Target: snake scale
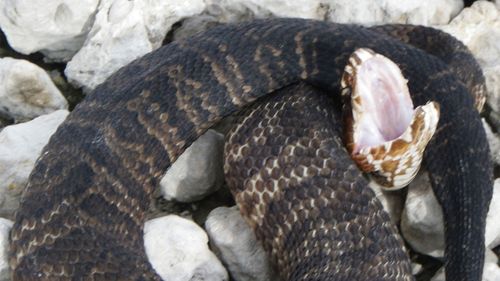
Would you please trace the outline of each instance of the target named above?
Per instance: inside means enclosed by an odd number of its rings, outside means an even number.
[[[443,61],[412,46],[411,39],[401,41],[381,33],[391,34],[392,30],[383,28],[380,32],[356,26],[297,19],[272,19],[217,27],[209,31],[165,46],[133,62],[118,71],[86,97],[75,109],[52,137],[36,164],[21,202],[11,234],[10,263],[14,280],[160,280],[145,257],[142,237],[143,223],[155,188],[164,172],[197,137],[223,117],[238,111],[267,94],[302,81],[321,89],[333,96],[338,93],[340,78],[348,57],[356,48],[366,47],[388,57],[398,64],[409,81],[413,101],[417,105],[433,100],[439,102],[442,112],[439,127],[427,150],[424,160],[435,192],[442,206],[446,223],[446,280],[480,280],[482,274],[485,218],[492,190],[492,168],[486,138],[472,98],[467,88]],[[368,248],[376,250],[385,244],[394,246],[394,251],[387,250],[386,261],[370,251],[353,257],[346,253],[345,260],[366,266],[349,268],[358,280],[396,280],[408,272],[408,260],[397,238],[389,232],[372,232],[375,242]],[[272,249],[285,260],[290,256],[296,259],[281,267],[281,274],[293,280],[350,280],[327,263],[328,251],[318,251],[311,242],[303,248],[287,248],[295,243]],[[344,180],[352,180],[354,188],[362,194],[358,202],[370,201],[370,192],[365,192],[359,172],[348,168],[353,163],[347,160],[336,164],[350,171]],[[379,204],[368,204],[361,211],[385,220],[386,215],[379,211]],[[388,263],[386,274],[370,269],[369,264],[374,263]],[[306,237],[309,230],[291,225],[300,237]],[[349,237],[349,232],[366,226],[352,226],[340,237]],[[308,277],[307,272],[328,272],[316,278]],[[263,228],[260,234],[270,239],[274,235]],[[393,228],[384,224],[376,229],[389,230]],[[279,221],[275,224],[286,227],[287,221]],[[303,196],[308,195],[305,188],[298,195]]]
[[[244,217],[249,221],[265,248],[270,253],[284,280],[384,280],[413,280],[409,258],[404,250],[403,243],[396,230],[356,165],[344,148],[342,138],[342,119],[339,115],[340,111],[329,95],[302,83],[284,87],[268,98],[244,111],[238,118],[226,144],[226,178]]]

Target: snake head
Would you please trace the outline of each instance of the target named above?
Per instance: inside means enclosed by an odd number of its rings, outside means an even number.
[[[369,173],[374,180],[384,189],[398,189],[407,185],[416,175],[421,164],[425,148],[435,132],[439,118],[439,104],[432,102],[414,108],[408,89],[407,82],[398,66],[389,59],[368,49],[361,48],[355,51],[351,56],[345,68],[341,83],[343,96],[347,101],[344,107],[344,113],[346,125],[345,136],[346,147],[354,160],[363,171]]]

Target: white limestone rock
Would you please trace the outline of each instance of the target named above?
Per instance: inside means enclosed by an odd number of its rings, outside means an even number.
[[[230,208],[226,207],[220,207],[213,210],[209,215],[205,223],[205,228],[209,236],[211,244],[220,258],[227,267],[235,281],[251,281],[255,280],[268,281],[278,280],[277,275],[271,266],[267,256],[261,245],[257,240],[252,230],[244,220],[240,214],[238,208],[235,206]]]
[[[299,0],[295,1],[281,0],[274,1],[266,0],[205,0],[206,8],[201,15],[192,17],[185,20],[180,28],[176,30],[174,38],[177,39],[186,37],[198,32],[206,30],[218,23],[233,23],[258,18],[281,17],[293,17],[332,21],[332,22],[359,23],[364,25],[387,23],[408,23],[429,25],[430,24],[446,24],[463,8],[463,0],[441,0],[405,1],[393,0],[373,1],[369,0],[359,1],[354,6],[350,0]]]
[[[423,271],[423,267],[422,264],[416,263],[417,262],[412,262],[411,265],[412,271],[412,275],[416,275],[421,273]]]
[[[326,0],[323,1],[328,8],[326,19],[333,22],[370,24],[391,23],[405,23],[426,25],[435,24],[447,24],[463,7],[463,0],[442,0],[438,1],[432,0],[413,1],[409,0],[394,0],[372,1],[369,0],[359,1],[354,5],[352,1],[346,0]]]
[[[483,70],[486,80],[488,91],[488,96],[487,103],[497,114],[500,113],[500,8],[493,3],[486,1],[477,1],[470,7],[465,9],[455,18],[451,21],[449,25],[438,27],[461,40],[471,51],[477,59]]]
[[[272,16],[272,13],[267,9],[263,7],[255,5],[252,0],[251,1],[239,0],[205,0],[206,7],[200,15],[189,17],[182,21],[182,25],[175,30],[174,35],[174,41],[191,36],[199,32],[205,31],[221,23],[233,23],[251,20],[255,18],[267,18]],[[318,0],[314,0],[308,5],[304,5],[301,7],[309,7],[313,6],[313,2]],[[293,5],[294,1],[289,1],[287,5]],[[275,1],[280,3],[283,1]],[[300,3],[303,1],[296,1]]]
[[[58,0],[43,1],[31,0],[4,0],[0,2],[0,27],[5,34],[11,47],[17,51],[24,54],[30,54],[41,50],[48,57],[55,60],[68,60],[82,45],[88,32],[90,29],[99,0],[82,0],[78,1]]]
[[[500,178],[497,178],[494,183],[494,186],[492,200],[490,205],[488,214],[486,220],[485,242],[487,247],[492,249],[500,245],[500,223],[499,225],[500,219]]]
[[[295,1],[281,0],[274,1],[264,0],[206,0],[207,6],[207,13],[218,16],[221,22],[230,22],[235,20],[234,15],[251,15],[258,18],[271,16],[282,17],[294,17],[333,21],[334,22],[357,23],[370,24],[391,22],[396,23],[408,23],[429,25],[430,24],[447,24],[462,8],[464,3],[460,0],[446,0],[403,1],[394,0],[374,1],[367,0],[363,1],[357,1],[355,6],[348,0],[299,0]]]
[[[50,137],[59,125],[68,116],[68,111],[64,110],[59,110],[50,114],[41,116],[29,122],[8,126],[3,129],[0,133],[0,216],[11,217],[18,206],[19,202],[19,198],[27,182],[28,177],[33,167],[43,148],[47,143]]]
[[[494,133],[489,125],[483,117],[482,121],[484,129],[486,133],[486,137],[487,137],[490,149],[490,153],[493,160],[497,165],[500,165],[500,136]]]
[[[432,191],[427,173],[420,173],[409,185],[404,209],[401,220],[401,232],[406,241],[410,244],[413,249],[424,254],[436,257],[440,257],[444,256],[444,229],[442,209]]]
[[[490,250],[491,249],[486,249],[485,258],[485,262],[483,270],[483,274],[482,281],[496,281],[500,280],[500,268],[497,264],[498,258],[495,253]],[[440,268],[432,278],[431,281],[445,281],[445,275],[444,268]]]
[[[68,64],[65,73],[71,83],[83,87],[85,91],[91,90],[120,68],[135,59],[160,47],[164,37],[173,24],[183,18],[198,14],[204,9],[205,3],[201,0],[184,1],[136,0],[102,0],[99,5],[94,24],[84,45]]]
[[[228,276],[227,272],[215,255],[208,249],[208,238],[203,229],[191,221],[174,215],[170,215],[146,221],[144,228],[144,240],[146,253],[153,267],[163,280],[176,281],[219,281],[228,280]]]
[[[415,251],[428,255],[436,257],[444,257],[444,227],[442,210],[433,192],[429,182],[428,175],[424,173],[419,175],[409,186],[407,198],[401,221],[401,231],[403,236]],[[500,179],[496,179],[494,183],[493,195],[486,220],[485,241],[485,246],[490,249],[500,245],[500,226],[497,221],[500,221]]]
[[[13,222],[4,218],[0,218],[0,281],[6,281],[10,280],[9,257],[8,258],[9,240],[10,242],[9,235],[10,229],[12,228]]]
[[[66,100],[45,71],[33,63],[23,60],[6,57],[7,58],[0,58],[0,113],[8,116],[19,121],[28,120],[41,115],[60,109],[67,109],[68,105]]]
[[[318,19],[325,17],[326,10],[322,8],[323,5],[321,0],[297,0],[293,1],[285,0],[275,0],[271,1],[267,0],[206,0],[207,5],[210,9],[207,12],[212,13],[219,11],[219,15],[222,22],[226,22],[241,21],[234,15],[252,15],[258,18],[274,16],[277,17],[292,17]]]
[[[222,185],[224,180],[223,165],[223,156],[224,136],[213,130],[209,130],[201,136],[189,147],[185,151],[174,163],[167,172],[160,182],[160,186],[162,194],[167,200],[175,200],[181,202],[191,202],[196,201],[215,191]]]

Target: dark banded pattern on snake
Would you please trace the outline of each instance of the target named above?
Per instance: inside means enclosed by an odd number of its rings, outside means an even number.
[[[31,176],[11,233],[11,262],[14,280],[159,280],[144,256],[142,237],[144,215],[150,203],[152,191],[167,168],[196,137],[223,117],[240,109],[266,94],[301,80],[327,90],[338,90],[341,73],[350,54],[357,47],[367,47],[392,59],[401,66],[405,75],[410,78],[410,86],[415,104],[421,104],[430,99],[438,101],[442,108],[440,127],[425,157],[435,191],[443,206],[447,227],[447,275],[449,280],[479,280],[482,266],[484,221],[491,192],[491,168],[486,139],[469,93],[441,61],[433,59],[423,52],[390,38],[360,27],[294,19],[275,19],[221,27],[185,40],[170,44],[133,62],[120,70],[88,96],[71,114],[50,140]]]
[[[340,103],[327,94],[303,83],[286,87],[240,113],[226,142],[224,167],[227,182],[243,215],[252,227],[285,280],[413,280],[409,259],[396,229],[358,168],[347,152],[342,139],[342,119],[340,115]]]

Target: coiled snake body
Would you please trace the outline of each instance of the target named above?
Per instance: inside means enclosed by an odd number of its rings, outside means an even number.
[[[408,80],[414,103],[418,105],[433,99],[441,105],[441,117],[438,130],[424,158],[436,194],[443,207],[446,224],[446,272],[448,280],[480,280],[484,253],[484,224],[492,186],[492,169],[486,139],[472,97],[465,86],[444,62],[418,49],[375,31],[355,26],[296,19],[273,19],[220,27],[188,39],[170,44],[135,61],[117,72],[79,104],[50,140],[32,173],[11,233],[11,262],[14,280],[159,280],[145,257],[142,236],[144,217],[156,185],[167,168],[194,139],[223,117],[243,108],[262,96],[301,81],[331,93],[338,93],[340,78],[348,57],[356,48],[367,47],[390,58],[399,64]],[[360,280],[396,280],[404,277],[409,270],[407,258],[378,203],[370,203],[353,211],[381,219],[382,224],[367,232],[373,244],[362,244],[359,252],[332,253],[308,238],[314,231],[301,227],[308,224],[286,225],[289,221],[273,221],[278,226],[291,229],[303,241],[312,241],[299,248],[293,241],[272,249],[274,255],[284,257],[279,261],[282,276],[294,280],[346,280],[350,277]],[[373,201],[358,173],[347,160],[334,162],[346,174],[339,186],[353,188],[361,197],[347,197],[361,204]],[[324,224],[343,238],[334,243],[350,240],[365,225],[330,225],[326,219]],[[352,265],[340,269],[328,263],[330,255],[338,255]],[[308,190],[303,188],[294,197],[283,200],[308,200]],[[274,237],[270,230],[262,229],[259,235],[265,240]],[[314,224],[319,235],[323,235],[323,224]],[[327,218],[330,213],[316,213],[318,219]],[[433,44],[423,36],[419,44]],[[279,214],[276,206],[266,211]],[[382,33],[391,33],[390,29],[381,28]],[[330,183],[335,184],[339,177],[333,177]],[[343,216],[350,217],[351,209]],[[355,273],[344,274],[348,270]]]

